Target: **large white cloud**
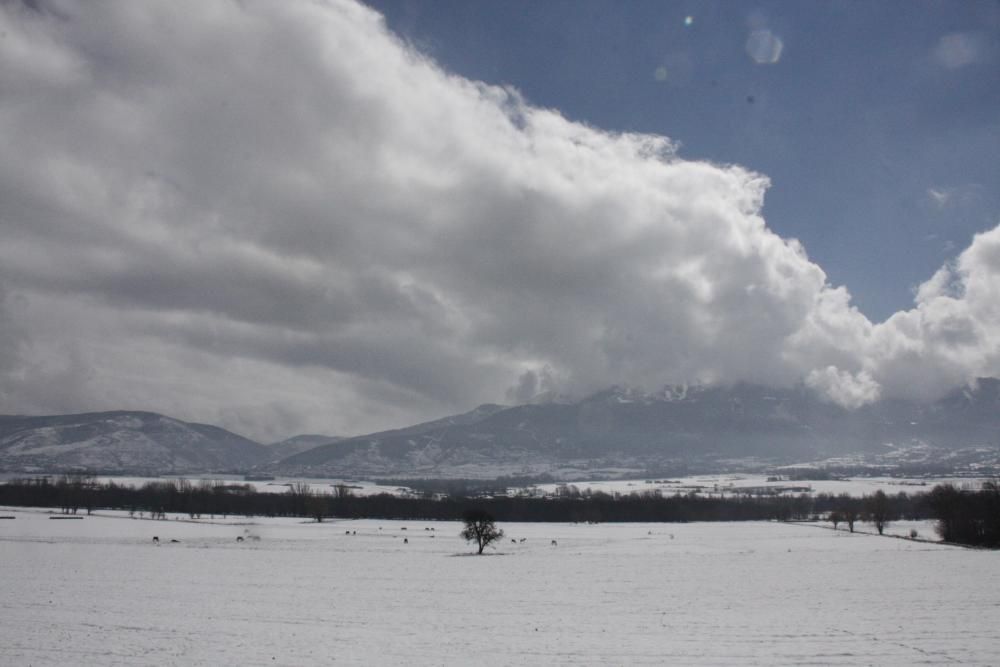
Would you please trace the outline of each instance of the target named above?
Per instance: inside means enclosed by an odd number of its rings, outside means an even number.
[[[980,377],[1000,375],[1000,231],[999,227],[975,236],[969,248],[962,253],[954,264],[945,266],[916,290],[916,308],[895,314],[874,330],[867,363],[874,377],[890,395],[921,399],[934,398],[947,389]]]
[[[807,382],[843,404],[858,405],[883,394],[933,396],[979,375],[997,373],[1000,322],[992,299],[998,286],[1000,230],[981,235],[957,261],[920,289],[916,308],[875,326],[852,306],[846,289],[833,287],[796,241],[776,237],[760,215],[768,179],[742,168],[681,159],[666,138],[604,132],[525,103],[515,91],[453,77],[388,33],[378,14],[346,0],[333,2],[38,3],[40,10],[7,3],[0,10],[0,131],[6,142],[0,158],[0,411],[50,412],[142,407],[219,423],[264,439],[299,431],[360,432],[539,391],[581,393],[615,383],[652,387],[673,382]]]

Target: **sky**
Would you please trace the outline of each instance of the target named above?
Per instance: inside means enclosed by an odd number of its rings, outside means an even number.
[[[406,1],[94,3],[40,0],[0,4],[0,353],[0,413],[39,414],[140,408],[219,425],[267,442],[299,433],[352,434],[415,423],[490,402],[516,403],[552,396],[581,396],[616,383],[654,390],[665,384],[751,382],[808,386],[848,408],[886,397],[930,400],[1000,369],[1000,2],[488,2]]]
[[[515,86],[531,104],[556,109],[570,119],[608,130],[655,133],[680,143],[683,157],[738,164],[767,175],[772,181],[764,211],[770,230],[800,240],[833,283],[847,285],[861,311],[877,322],[912,304],[913,288],[970,242],[974,233],[996,226],[1000,209],[998,153],[1000,149],[1000,59],[1000,2],[772,2],[552,1],[483,2],[407,0],[374,0],[370,4],[386,14],[389,27],[453,72],[474,79]],[[759,49],[780,40],[776,62],[758,63],[747,49],[752,34],[759,33]]]

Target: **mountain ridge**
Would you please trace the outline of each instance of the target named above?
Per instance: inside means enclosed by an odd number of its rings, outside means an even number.
[[[167,474],[172,473],[261,472],[302,476],[361,477],[495,477],[503,475],[615,475],[653,471],[718,471],[749,466],[776,466],[822,460],[865,461],[876,466],[930,465],[935,461],[1000,471],[1000,380],[985,377],[930,404],[888,399],[850,410],[824,400],[807,387],[776,388],[744,383],[726,386],[668,386],[650,394],[630,387],[611,387],[574,402],[565,400],[517,405],[484,404],[466,412],[406,427],[351,437],[300,435],[267,446],[212,425],[186,422],[148,411],[117,411],[44,416],[0,416],[0,471],[88,470],[105,472]]]
[[[925,451],[951,451],[972,447],[1000,448],[1000,380],[980,379],[974,388],[963,388],[930,405],[904,401],[881,401],[852,411],[823,400],[805,386],[782,389],[744,383],[727,386],[684,386],[648,393],[625,387],[613,387],[593,394],[575,403],[557,402],[496,407],[414,427],[347,438],[330,447],[313,449],[280,461],[276,469],[290,474],[447,475],[475,475],[483,471],[529,475],[568,467],[579,471],[611,470],[624,467],[635,471],[719,467],[750,458],[782,464],[850,455],[877,456],[892,448],[923,447]]]

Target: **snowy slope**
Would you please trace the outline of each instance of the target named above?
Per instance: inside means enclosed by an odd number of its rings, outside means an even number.
[[[325,445],[341,441],[343,437],[314,434],[303,434],[288,438],[284,440],[267,445],[268,453],[271,461],[279,461],[285,458]]]
[[[214,426],[184,422],[150,412],[109,412],[37,417],[0,416],[0,469],[17,471],[85,469],[93,471],[152,472],[157,473],[235,470],[245,469],[267,458],[267,451],[262,445]]]

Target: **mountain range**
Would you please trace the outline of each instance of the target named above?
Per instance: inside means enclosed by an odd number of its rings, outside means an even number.
[[[185,422],[151,412],[131,411],[108,412],[47,416],[0,416],[0,470],[29,472],[80,470],[145,474],[203,472],[249,468],[271,460],[270,450],[263,445],[215,426]]]
[[[654,394],[617,386],[577,401],[554,401],[516,406],[482,405],[472,411],[405,428],[354,437],[300,436],[266,446],[213,426],[188,423],[148,412],[118,412],[38,417],[0,416],[0,471],[86,470],[136,473],[263,472],[286,475],[352,477],[496,477],[502,475],[572,477],[755,469],[811,463],[831,467],[996,474],[1000,467],[1000,380],[982,379],[931,404],[886,399],[851,411],[828,402],[804,386],[780,389],[748,384],[708,387],[666,387]]]

